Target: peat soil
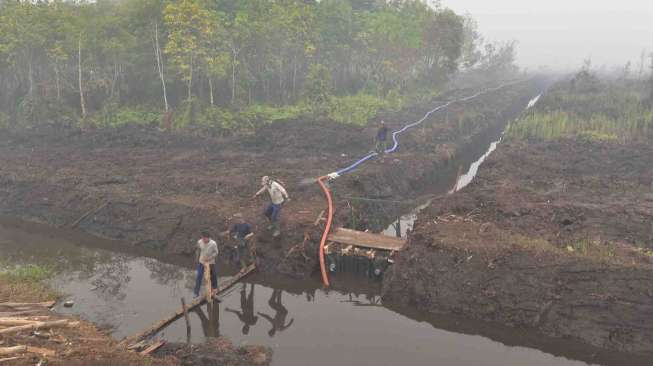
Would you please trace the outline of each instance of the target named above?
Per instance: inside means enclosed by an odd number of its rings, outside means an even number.
[[[623,365],[619,352],[641,356],[641,365],[649,365],[653,356],[653,240],[653,143],[623,144],[566,139],[551,141],[519,141],[508,138],[485,163],[476,178],[469,186],[454,194],[437,198],[419,215],[406,250],[399,255],[383,283],[384,301],[407,304],[430,313],[458,314],[462,316],[527,329],[533,329],[552,337],[578,340],[615,353],[608,364]]]
[[[360,127],[336,125],[328,121],[285,121],[266,126],[252,135],[224,139],[164,132],[146,125],[85,131],[46,124],[30,130],[4,131],[0,134],[0,215],[81,231],[106,239],[115,239],[115,245],[129,246],[120,250],[154,250],[162,256],[191,255],[200,230],[208,227],[215,234],[227,230],[234,214],[240,212],[255,227],[259,270],[305,278],[316,269],[318,242],[324,226],[315,220],[325,208],[325,202],[318,185],[309,180],[348,165],[371,149],[376,126]],[[419,127],[400,136],[400,149],[383,163],[373,159],[351,175],[339,179],[334,186],[337,211],[336,225],[345,225],[349,218],[345,196],[413,198],[426,192],[429,180],[477,137],[514,119],[530,99],[542,90],[542,81],[530,80],[487,93],[434,114]],[[260,178],[263,174],[275,177],[285,184],[292,199],[282,209],[282,236],[273,240],[266,229],[267,223],[261,214],[265,201],[251,198],[260,187]],[[393,130],[422,117],[426,111],[449,100],[473,94],[469,89],[450,92],[425,105],[382,116]]]

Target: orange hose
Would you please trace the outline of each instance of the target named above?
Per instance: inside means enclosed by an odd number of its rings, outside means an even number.
[[[318,178],[318,182],[324,192],[327,199],[328,205],[328,213],[326,226],[320,243],[319,252],[319,258],[322,277],[323,283],[325,287],[329,287],[329,281],[325,263],[324,253],[324,249],[327,238],[332,224],[333,214],[333,204],[331,194],[329,190],[324,183],[324,180],[328,177],[325,176]]]

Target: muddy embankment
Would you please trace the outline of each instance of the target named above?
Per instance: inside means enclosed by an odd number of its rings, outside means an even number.
[[[467,317],[528,329],[535,329],[549,336],[578,339],[600,348],[640,355],[645,359],[653,358],[653,235],[653,143],[643,143],[627,145],[571,140],[522,142],[510,140],[504,142],[484,164],[474,182],[458,193],[436,199],[418,218],[407,249],[398,257],[391,273],[387,274],[384,281],[384,300],[413,305],[422,310],[434,313],[455,313]],[[615,352],[614,364],[621,364]]]
[[[316,268],[317,242],[322,230],[313,224],[326,204],[317,184],[300,184],[307,178],[316,177],[347,165],[371,149],[375,127],[360,128],[338,125],[323,121],[287,121],[268,126],[249,136],[224,139],[216,139],[167,133],[144,127],[126,127],[117,129],[85,131],[45,125],[36,130],[4,131],[0,137],[0,214],[61,227],[78,229],[93,235],[114,240],[125,249],[155,249],[164,255],[189,254],[200,230],[208,227],[214,232],[226,230],[233,213],[241,212],[256,228],[260,270],[306,276]],[[428,180],[477,137],[513,118],[541,88],[541,82],[529,81],[488,93],[435,114],[421,126],[401,136],[401,148],[384,162],[371,161],[351,176],[339,179],[336,185],[336,206],[346,208],[345,196],[413,197]],[[271,240],[261,213],[265,201],[252,198],[262,175],[269,175],[284,181],[292,199],[284,208],[282,216],[283,235]],[[407,121],[414,121],[434,106],[463,95],[470,95],[473,91],[455,91],[422,107],[415,107],[384,117],[392,129],[399,128]],[[338,211],[337,224],[344,224],[348,216],[345,209]],[[304,245],[305,257],[299,250],[287,258],[290,248]]]

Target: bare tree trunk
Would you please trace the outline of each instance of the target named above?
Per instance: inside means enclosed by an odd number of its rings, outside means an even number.
[[[28,59],[28,76],[29,84],[28,95],[30,100],[33,100],[34,94],[34,83],[33,70],[31,53]]]
[[[186,100],[190,101],[192,97],[192,91],[193,71],[193,56],[191,52],[190,58],[190,62],[189,66],[190,66],[189,72],[188,91],[188,99]]]
[[[159,45],[158,32],[158,23],[155,23],[155,34],[154,43],[155,55],[157,62],[157,68],[161,82],[162,86],[164,103],[166,113],[169,109],[169,106],[167,97],[166,86],[163,68],[162,63],[163,65],[161,54],[161,50]]]
[[[280,54],[279,63],[279,86],[280,100],[280,104],[283,104],[284,100],[283,80],[283,59]]]
[[[82,116],[83,119],[86,119],[87,114],[84,95],[82,79],[82,69],[81,48],[82,34],[80,33],[78,40],[78,79],[80,99],[80,103]]]
[[[232,77],[231,84],[232,88],[231,103],[232,105],[235,104],[236,88],[235,82],[236,74],[236,66],[237,56],[238,52],[236,51],[235,47],[232,46]]]
[[[212,78],[210,77],[208,78],[210,93],[210,103],[212,107],[214,104],[214,100],[213,87]]]
[[[294,56],[293,67],[292,86],[292,90],[293,98],[296,98],[296,89],[297,69],[297,57],[296,52]]]
[[[55,64],[55,83],[56,87],[57,99],[60,103],[61,100],[61,90],[60,75],[59,68],[58,64]]]
[[[110,93],[109,97],[110,101],[113,101],[115,93],[116,88],[116,84],[118,79],[119,72],[118,71],[118,66],[117,62],[114,62],[114,71],[111,83]]]

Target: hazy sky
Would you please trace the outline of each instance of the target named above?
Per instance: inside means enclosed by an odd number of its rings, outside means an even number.
[[[653,0],[537,0],[442,0],[442,4],[460,13],[470,13],[477,21],[481,32],[487,40],[517,40],[518,63],[522,66],[534,69],[541,65],[557,69],[578,68],[587,57],[591,58],[593,66],[623,66],[630,59],[633,64],[633,72],[639,69],[641,50],[646,49],[648,53],[653,52]]]

